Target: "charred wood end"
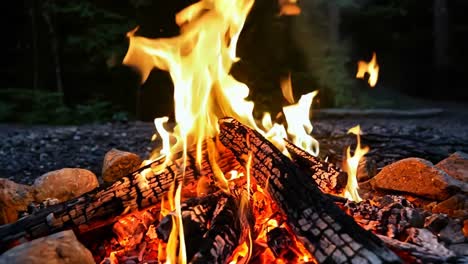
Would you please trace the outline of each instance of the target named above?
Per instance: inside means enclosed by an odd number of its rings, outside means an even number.
[[[220,131],[219,138],[222,144],[234,153],[241,164],[247,164],[248,155],[252,153],[251,173],[262,188],[266,188],[274,200],[287,216],[289,224],[298,237],[319,263],[331,262],[336,263],[350,262],[355,263],[401,263],[399,257],[385,246],[381,240],[372,233],[361,228],[353,219],[344,212],[328,197],[322,193],[315,182],[295,164],[285,156],[259,133],[249,128],[232,118],[225,118],[220,120]]]

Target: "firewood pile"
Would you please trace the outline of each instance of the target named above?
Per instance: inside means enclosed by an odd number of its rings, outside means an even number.
[[[82,263],[142,263],[177,262],[183,257],[189,263],[268,263],[276,261],[291,263],[355,262],[360,263],[399,263],[403,262],[436,263],[466,260],[468,225],[466,218],[465,180],[448,180],[446,176],[423,162],[417,164],[440,189],[434,187],[416,188],[413,193],[396,184],[394,190],[382,183],[381,177],[406,177],[406,184],[422,184],[417,177],[411,178],[410,172],[401,170],[397,163],[418,162],[418,160],[402,160],[383,170],[363,185],[373,189],[371,196],[361,202],[350,201],[340,196],[345,188],[348,176],[336,166],[309,154],[288,141],[284,142],[291,156],[287,157],[259,133],[231,118],[220,119],[220,130],[218,138],[204,142],[201,165],[195,160],[196,150],[190,149],[185,156],[181,153],[170,160],[163,157],[135,170],[135,163],[140,160],[130,153],[111,151],[106,158],[103,175],[110,183],[104,183],[101,187],[89,186],[89,175],[85,176],[87,185],[77,181],[72,185],[63,172],[54,172],[38,180],[34,186],[23,186],[7,181],[8,198],[1,197],[3,216],[8,215],[0,229],[2,255],[0,262],[19,263],[40,259],[41,246],[48,241],[62,241],[49,246],[56,249],[64,247],[76,252],[75,257]],[[55,181],[55,188],[43,189],[43,180]],[[215,162],[209,154],[210,145],[218,150]],[[64,258],[52,250],[48,256],[50,260]],[[74,198],[63,194],[58,187],[69,188]],[[217,176],[221,170],[227,178],[221,182]],[[84,172],[72,171],[80,176]]]

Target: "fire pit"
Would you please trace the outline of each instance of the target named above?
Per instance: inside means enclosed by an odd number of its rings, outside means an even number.
[[[455,179],[426,161],[414,158],[400,161],[387,167],[365,184],[379,191],[363,201],[358,192],[358,171],[363,157],[370,149],[361,146],[359,125],[348,130],[357,136],[357,145],[352,155],[349,146],[341,169],[328,161],[318,158],[319,142],[310,135],[312,128],[309,111],[316,92],[303,95],[296,103],[289,83],[285,82],[282,88],[284,96],[289,103],[279,115],[288,124],[274,123],[269,113],[259,123],[252,117],[253,103],[246,100],[249,91],[246,85],[235,80],[229,73],[231,67],[237,60],[235,52],[237,41],[245,20],[253,4],[252,0],[230,1],[199,1],[180,12],[175,16],[182,33],[174,38],[152,40],[138,36],[138,28],[129,33],[130,47],[123,63],[138,68],[144,81],[154,67],[169,71],[174,83],[175,114],[176,124],[172,131],[166,130],[167,117],[158,118],[154,121],[162,145],[149,159],[142,162],[137,155],[113,150],[106,155],[102,177],[108,184],[96,188],[97,181],[80,192],[69,197],[54,189],[39,195],[51,181],[64,179],[58,171],[35,183],[34,192],[26,187],[21,192],[32,202],[28,209],[17,221],[0,227],[1,248],[4,253],[0,261],[20,263],[34,253],[48,251],[39,247],[45,244],[56,250],[49,254],[83,263],[248,263],[382,263],[467,261],[460,253],[446,247],[450,243],[443,240],[450,236],[460,244],[466,241],[467,228],[466,215],[453,219],[444,214],[431,213],[418,207],[420,201],[406,194],[410,193],[438,201],[453,199],[463,200],[468,187],[464,174]],[[376,85],[378,68],[375,55],[370,63],[361,62],[362,67],[372,76],[371,86]],[[281,1],[283,14],[296,14],[300,11],[293,1]],[[91,177],[84,176],[82,171],[73,171],[73,179]],[[80,256],[69,256],[63,252],[78,251]],[[406,196],[385,195],[388,191]],[[439,167],[450,167],[447,161]],[[458,160],[468,161],[462,154]]]

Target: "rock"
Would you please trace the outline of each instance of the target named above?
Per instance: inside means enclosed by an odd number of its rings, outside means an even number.
[[[443,171],[433,166],[432,163],[426,160],[418,158],[406,158],[384,167],[371,181],[372,186],[376,189],[388,191],[396,191],[408,193],[427,198],[440,201],[447,199],[452,195],[461,190],[465,190],[467,185],[449,176]]]
[[[89,170],[76,168],[65,168],[58,170],[49,172],[36,179],[33,186],[35,189],[35,200],[38,202],[44,201],[48,198],[56,198],[61,202],[69,200],[97,188],[99,184],[96,175]]]
[[[425,222],[424,227],[428,229],[434,233],[438,233],[444,228],[448,225],[449,221],[447,215],[443,214],[433,214],[425,219]]]
[[[458,222],[460,221],[451,220],[448,225],[439,232],[439,239],[447,243],[452,244],[464,243],[465,241],[465,237],[462,230],[462,225]]]
[[[372,159],[368,157],[364,156],[364,157],[360,159],[357,171],[357,176],[358,182],[361,182],[369,180],[377,174],[377,166],[375,160]]]
[[[463,152],[457,151],[451,155],[447,158],[434,165],[438,168],[446,172],[450,176],[455,178],[468,184],[468,154]]]
[[[4,178],[0,178],[0,225],[10,223],[16,221],[18,218],[18,212],[22,211],[26,211],[28,204],[33,202],[32,187],[26,185],[18,184],[14,182]]]
[[[104,181],[110,183],[114,182],[119,179],[138,169],[142,162],[141,158],[137,155],[131,152],[121,151],[117,149],[112,149],[107,152],[104,158],[103,166],[102,171],[102,177]]]
[[[460,244],[453,244],[449,246],[449,249],[454,252],[457,256],[467,256],[468,254],[468,243],[462,243]]]
[[[443,213],[448,215],[452,217],[463,217],[468,216],[468,199],[467,195],[463,194],[457,194],[453,196],[452,196],[448,199],[444,201],[439,203],[432,208],[432,212],[435,213]]]
[[[78,241],[73,231],[67,230],[45,237],[36,239],[22,244],[7,251],[2,255],[0,257],[0,263],[17,264],[21,264],[25,263],[32,264],[40,264],[44,263],[53,264],[77,263],[84,264],[94,264],[95,262],[91,253],[91,252]]]

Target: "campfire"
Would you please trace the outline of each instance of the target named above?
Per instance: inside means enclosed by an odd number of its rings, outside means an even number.
[[[444,261],[456,256],[437,242],[437,238],[412,222],[416,211],[412,203],[401,196],[388,196],[363,200],[358,193],[357,173],[360,161],[369,149],[361,146],[359,125],[348,131],[357,136],[357,145],[354,151],[348,147],[342,170],[330,162],[318,158],[319,142],[311,136],[310,110],[316,91],[303,95],[296,102],[289,79],[282,83],[283,94],[288,103],[273,121],[271,114],[266,113],[260,123],[252,115],[254,104],[246,100],[249,88],[229,74],[231,67],[237,60],[236,46],[246,18],[253,4],[253,0],[202,0],[180,11],[175,18],[181,32],[179,36],[165,39],[149,39],[138,36],[138,28],[128,33],[130,44],[124,63],[138,69],[144,83],[153,68],[169,71],[174,84],[175,128],[167,130],[168,117],[156,118],[154,122],[157,132],[154,137],[162,146],[130,173],[114,182],[61,203],[42,203],[16,222],[0,227],[0,238],[3,251],[27,240],[39,238],[72,228],[79,239],[92,253],[94,261],[98,263],[387,263],[400,263],[404,261]],[[377,81],[378,67],[374,53],[371,63],[361,62],[357,78],[363,78],[366,72],[370,73],[369,84],[373,87]],[[116,152],[106,156],[107,165],[106,175],[119,174],[133,168],[135,164],[124,163],[112,165]],[[282,1],[285,14],[300,12],[293,1]],[[421,243],[435,243],[425,247]]]

